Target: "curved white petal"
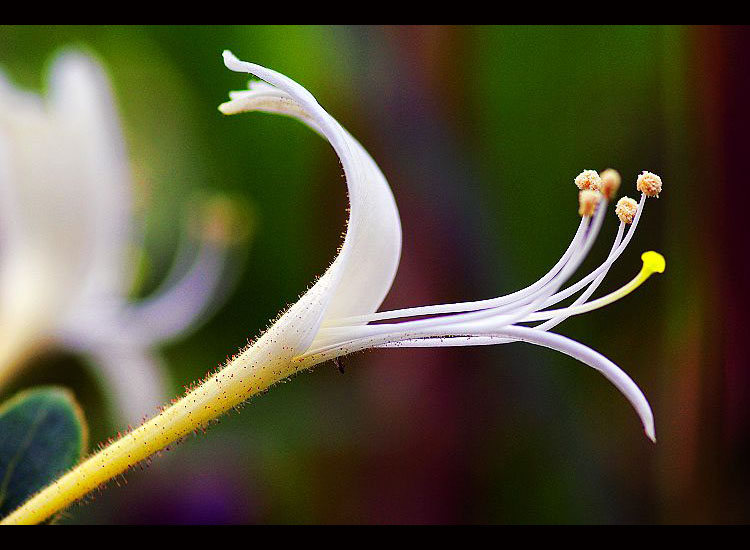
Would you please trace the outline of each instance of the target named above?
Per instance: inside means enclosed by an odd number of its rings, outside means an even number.
[[[411,333],[396,332],[379,334],[342,342],[312,351],[299,359],[301,367],[311,365],[373,347],[439,347],[481,345],[489,345],[511,341],[521,341],[553,349],[570,356],[599,371],[622,393],[631,404],[641,420],[646,435],[655,442],[655,432],[653,414],[649,404],[639,387],[625,372],[603,355],[576,341],[558,334],[520,326],[500,326],[496,328],[467,323],[463,325],[448,326],[441,328],[415,330]]]
[[[268,85],[255,86],[250,90],[232,95],[233,99],[219,108],[226,114],[257,110],[294,116],[327,138],[339,157],[345,173],[350,201],[350,216],[345,239],[338,255],[327,271],[271,328],[263,337],[268,342],[272,342],[278,353],[290,358],[301,354],[310,347],[322,322],[327,319],[372,313],[378,308],[390,288],[399,262],[401,247],[401,226],[394,198],[385,178],[366,150],[324,110],[307,90],[286,76],[255,64],[240,61],[228,52],[224,52],[225,63],[231,70],[250,73],[264,80]]]
[[[631,404],[640,418],[646,434],[651,440],[655,442],[655,430],[653,414],[649,404],[639,387],[624,371],[603,355],[576,341],[558,334],[527,327],[510,326],[504,328],[495,335],[501,339],[509,339],[545,347],[558,351],[576,359],[602,373],[626,398]],[[463,342],[456,342],[452,345],[476,345],[478,339],[483,343],[492,343],[493,335],[476,338],[462,338]],[[408,346],[419,341],[412,341],[395,344]],[[451,339],[442,340],[447,345],[451,345]]]

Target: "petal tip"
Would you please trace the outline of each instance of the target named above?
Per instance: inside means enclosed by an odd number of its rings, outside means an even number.
[[[218,105],[217,109],[223,114],[226,115],[234,114],[231,108],[231,101],[228,101]]]
[[[226,67],[231,70],[237,72],[247,72],[242,66],[242,62],[229,50],[224,50],[222,54],[223,60]]]

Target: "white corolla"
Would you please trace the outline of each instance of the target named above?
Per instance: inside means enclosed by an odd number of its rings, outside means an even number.
[[[103,376],[124,418],[133,423],[151,412],[168,397],[155,347],[194,326],[214,304],[223,277],[227,240],[220,238],[221,226],[227,222],[214,206],[204,210],[195,224],[204,226],[199,245],[187,245],[164,284],[151,297],[135,302],[127,297],[134,272],[132,250],[140,245],[133,217],[132,178],[111,91],[103,70],[91,57],[75,52],[61,54],[53,64],[46,98],[16,88],[0,74],[0,385],[12,376],[29,356],[50,345],[82,352]]]
[[[660,194],[662,182],[656,175],[646,171],[637,178],[640,202],[623,197],[615,210],[621,222],[609,255],[601,265],[572,285],[563,287],[587,255],[599,231],[608,205],[620,184],[620,175],[612,169],[601,173],[586,169],[574,180],[579,189],[581,222],[568,248],[545,276],[527,287],[507,295],[483,300],[377,312],[395,277],[401,250],[401,228],[397,207],[387,181],[367,151],[300,85],[276,71],[236,59],[229,51],[223,54],[228,69],[251,74],[263,80],[250,82],[249,89],[230,93],[230,101],[219,106],[224,114],[259,111],[293,116],[329,141],[341,161],[346,178],[350,203],[350,216],[345,239],[337,257],[315,284],[271,326],[265,334],[227,366],[228,372],[245,361],[257,370],[264,364],[275,364],[281,373],[288,371],[280,365],[289,363],[297,370],[370,347],[395,347],[487,345],[521,341],[558,350],[598,370],[622,392],[636,410],[650,439],[655,439],[653,416],[648,402],[632,379],[602,354],[549,330],[568,317],[597,309],[629,293],[653,273],[665,270],[664,258],[654,251],[643,254],[643,268],[635,279],[611,295],[588,301],[616,260],[632,239],[647,197]],[[549,309],[580,291],[580,295],[567,307]]]

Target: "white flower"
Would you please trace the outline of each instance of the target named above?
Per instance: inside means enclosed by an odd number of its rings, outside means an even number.
[[[225,387],[227,377],[239,376],[249,381],[245,391],[253,393],[253,378],[257,387],[263,387],[290,369],[284,365],[291,363],[294,371],[350,353],[372,347],[486,345],[521,341],[555,349],[571,356],[603,373],[626,397],[638,413],[648,438],[655,439],[652,411],[643,393],[627,374],[601,354],[577,342],[548,331],[568,317],[602,307],[632,291],[653,273],[664,271],[664,259],[655,252],[644,253],[641,273],[625,287],[600,299],[587,302],[612,265],[632,239],[646,199],[643,194],[628,231],[622,221],[608,258],[596,269],[570,287],[562,289],[584,259],[599,232],[610,196],[602,196],[595,185],[582,193],[582,221],[569,247],[550,271],[534,284],[508,295],[480,301],[428,306],[376,313],[392,283],[400,260],[401,228],[396,204],[386,179],[364,148],[318,104],[308,91],[288,77],[258,65],[240,61],[228,51],[224,53],[225,65],[233,71],[251,73],[265,82],[251,81],[248,90],[230,93],[230,101],[219,106],[225,115],[256,110],[295,117],[329,141],[344,167],[350,202],[350,217],[344,242],[334,262],[315,284],[254,343],[216,376],[216,387]],[[579,291],[584,291],[568,308],[547,309]],[[602,181],[595,171],[585,171],[575,182]],[[396,321],[417,316],[423,319]]]
[[[181,254],[163,286],[152,297],[133,303],[127,296],[134,270],[129,251],[140,244],[133,219],[131,191],[132,183],[125,147],[107,78],[96,62],[80,53],[68,52],[58,57],[53,65],[47,98],[16,89],[0,75],[0,383],[14,374],[24,360],[44,346],[53,345],[82,352],[96,365],[115,398],[120,411],[129,422],[139,420],[167,397],[157,354],[152,351],[158,344],[185,332],[203,318],[215,301],[225,262],[226,243],[205,231],[198,249],[191,244],[190,259]],[[216,224],[224,221],[209,218],[198,223]]]

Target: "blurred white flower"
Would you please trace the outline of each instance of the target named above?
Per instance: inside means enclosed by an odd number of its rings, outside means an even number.
[[[135,422],[150,412],[168,396],[158,355],[153,350],[159,344],[184,333],[205,317],[222,291],[227,245],[222,207],[217,203],[202,211],[200,220],[191,220],[203,226],[199,245],[180,255],[162,287],[149,298],[136,302],[127,298],[134,274],[133,249],[141,245],[133,218],[132,182],[122,135],[109,84],[102,68],[91,58],[78,52],[65,52],[53,64],[46,98],[16,88],[0,75],[0,384],[12,376],[26,359],[46,346],[57,346],[83,353],[97,368],[125,420]]]

